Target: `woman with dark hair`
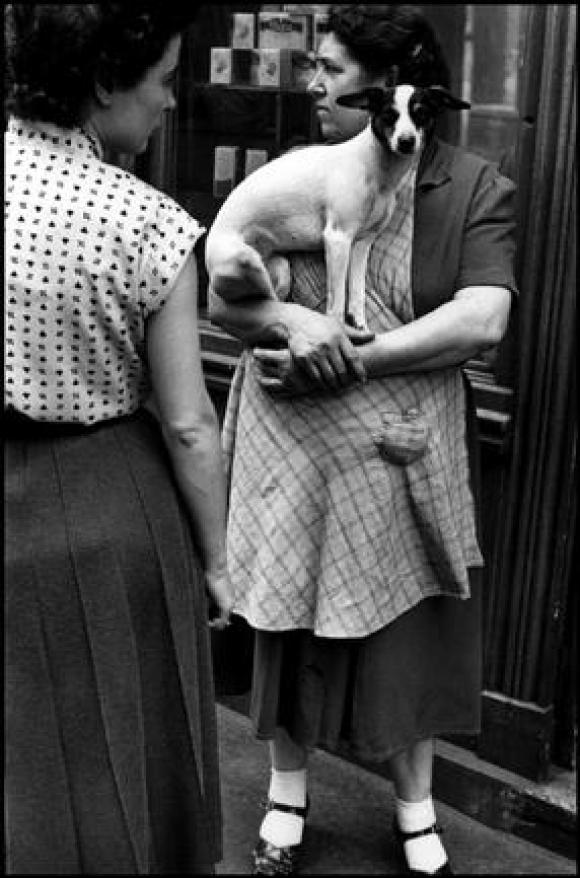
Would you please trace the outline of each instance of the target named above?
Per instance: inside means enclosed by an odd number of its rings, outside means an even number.
[[[358,758],[388,763],[396,794],[393,830],[404,870],[427,875],[452,871],[439,837],[432,797],[433,738],[450,733],[477,733],[480,721],[481,653],[481,557],[476,510],[477,490],[473,406],[460,365],[503,338],[514,288],[514,186],[487,161],[444,143],[431,130],[413,170],[399,188],[394,216],[374,241],[366,268],[366,312],[373,340],[326,315],[324,255],[292,255],[292,284],[287,301],[255,299],[230,304],[210,293],[211,317],[247,345],[232,384],[224,426],[224,443],[231,462],[227,557],[235,591],[234,610],[255,629],[251,714],[258,738],[269,740],[272,765],[267,807],[253,856],[255,874],[288,874],[296,868],[307,811],[307,756],[312,747],[350,746]],[[339,105],[338,97],[389,83],[396,66],[399,83],[448,86],[448,70],[432,29],[422,15],[408,6],[333,6],[310,86],[323,138],[330,144],[355,136],[369,123],[368,112]],[[357,380],[356,361],[366,370],[367,381]]]
[[[172,200],[104,159],[104,154],[142,152],[164,113],[175,108],[173,88],[185,15],[170,4],[107,3],[8,6],[9,118],[5,141],[6,242],[5,403],[5,853],[7,874],[132,874],[211,873],[221,856],[221,818],[214,695],[209,646],[207,590],[219,609],[216,625],[227,625],[231,595],[225,552],[225,493],[218,421],[203,380],[197,325],[197,271],[193,248],[204,230]],[[153,389],[158,417],[145,407]]]
[[[329,17],[329,30],[341,44],[347,47],[353,60],[370,76],[384,80],[385,71],[394,64],[399,68],[399,81],[420,86],[436,84],[449,88],[450,76],[447,64],[433,30],[429,23],[419,11],[412,7],[393,6],[375,5],[331,6]]]

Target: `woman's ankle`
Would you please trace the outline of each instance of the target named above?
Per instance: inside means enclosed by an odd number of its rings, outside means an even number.
[[[307,749],[292,739],[284,728],[277,728],[275,737],[270,744],[270,751],[271,763],[273,770],[282,771],[297,771],[306,769],[308,757],[308,753]]]

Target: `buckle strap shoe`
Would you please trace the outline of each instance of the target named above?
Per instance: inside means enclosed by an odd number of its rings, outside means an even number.
[[[302,843],[295,845],[283,847],[279,847],[260,837],[252,853],[253,867],[252,873],[256,875],[293,875],[297,872]],[[293,806],[267,799],[262,805],[267,812],[273,810],[294,814],[306,820],[310,805],[309,797],[307,795],[305,807]]]
[[[405,874],[420,875],[450,875],[454,874],[448,860],[443,864],[434,872],[430,873],[420,870],[414,869],[409,866],[405,852],[404,843],[412,839],[431,834],[442,834],[443,830],[435,823],[424,829],[411,832],[403,832],[399,827],[395,817],[393,820],[393,829],[395,838],[397,842],[398,854]]]

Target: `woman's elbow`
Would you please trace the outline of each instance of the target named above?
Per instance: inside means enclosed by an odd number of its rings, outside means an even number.
[[[477,332],[479,345],[482,349],[493,348],[500,344],[505,335],[507,328],[507,319],[498,314],[493,314],[480,324]]]
[[[503,340],[508,328],[511,300],[511,294],[509,290],[502,290],[495,307],[489,312],[485,326],[485,340],[488,346],[496,346]]]
[[[503,339],[507,330],[509,318],[511,301],[511,294],[508,289],[500,288],[489,288],[485,290],[479,289],[474,297],[466,296],[465,301],[469,305],[464,315],[466,336],[472,339],[476,347],[483,349],[497,346]]]
[[[186,450],[197,448],[209,440],[214,441],[216,436],[219,436],[219,422],[217,414],[212,405],[208,405],[201,411],[189,416],[167,418],[163,420],[162,426],[165,439],[169,446]]]

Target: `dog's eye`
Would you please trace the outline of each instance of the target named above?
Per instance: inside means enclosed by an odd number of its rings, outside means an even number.
[[[388,127],[393,127],[397,120],[399,115],[397,111],[393,108],[389,108],[383,112],[382,117],[384,124]]]
[[[419,104],[412,108],[411,116],[416,125],[423,126],[429,122],[431,118],[431,112],[425,105]]]

